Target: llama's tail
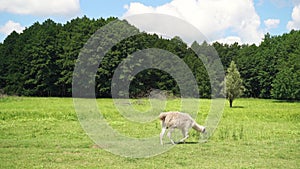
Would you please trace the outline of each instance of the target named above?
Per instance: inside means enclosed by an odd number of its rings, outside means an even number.
[[[192,126],[192,128],[199,132],[205,133],[205,129],[206,131],[205,127],[200,125],[195,122],[194,122]]]

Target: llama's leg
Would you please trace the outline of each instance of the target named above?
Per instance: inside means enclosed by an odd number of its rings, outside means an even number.
[[[174,130],[174,128],[170,128],[170,129],[167,134],[167,135],[169,138],[172,144],[174,144],[176,143],[172,140],[171,135],[171,134]]]
[[[185,142],[185,140],[189,137],[188,132],[188,130],[186,129],[182,129],[183,138],[178,142]]]
[[[167,128],[163,127],[161,132],[160,135],[160,142],[162,146],[163,144],[163,140],[162,140],[164,135],[166,131],[166,129]]]

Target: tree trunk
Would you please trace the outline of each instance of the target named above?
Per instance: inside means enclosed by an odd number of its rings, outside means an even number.
[[[233,99],[229,99],[230,107],[231,109],[232,107]]]

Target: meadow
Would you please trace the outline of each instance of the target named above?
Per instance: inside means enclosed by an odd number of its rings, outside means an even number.
[[[300,102],[287,102],[274,100],[252,99],[239,99],[233,102],[235,107],[231,108],[226,104],[222,118],[214,134],[206,143],[196,144],[199,136],[195,131],[190,131],[190,137],[185,144],[179,144],[167,152],[148,158],[127,158],[112,154],[100,148],[90,139],[82,128],[75,112],[72,98],[49,98],[27,97],[1,97],[0,102],[0,168],[174,168],[247,168],[251,169],[258,168],[299,168],[300,164]],[[159,134],[161,129],[159,119],[147,124],[141,124],[129,123],[123,119],[114,106],[112,99],[97,99],[97,104],[102,110],[103,115],[114,129],[132,137],[144,137]],[[210,100],[201,99],[200,112],[204,112],[202,116],[198,116],[196,120],[201,124],[204,120],[204,114],[208,112]],[[150,106],[146,100],[133,100],[132,102],[136,109],[144,109]],[[170,99],[167,105],[167,110],[178,110],[178,99]]]

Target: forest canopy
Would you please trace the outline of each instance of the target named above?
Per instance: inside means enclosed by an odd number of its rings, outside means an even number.
[[[74,19],[64,24],[56,23],[50,18],[42,23],[37,22],[25,29],[22,33],[12,32],[0,45],[0,93],[11,95],[34,96],[53,96],[68,97],[72,96],[72,80],[74,67],[80,51],[89,38],[100,28],[110,22],[117,20],[117,18],[112,17],[105,19],[90,19],[85,16],[83,17]],[[294,100],[300,100],[300,31],[292,31],[279,36],[273,36],[266,34],[260,45],[250,44],[224,44],[217,42],[210,44],[206,42],[193,42],[204,51],[200,52],[208,58],[217,52],[226,71],[232,61],[235,62],[242,78],[245,89],[242,97],[267,98]],[[135,36],[130,37],[117,44],[105,55],[97,71],[95,91],[96,91],[96,97],[111,97],[111,83],[114,72],[117,67],[122,61],[133,53],[140,50],[151,48],[156,48],[168,51],[176,55],[186,63],[194,75],[198,85],[199,93],[200,97],[205,98],[211,97],[211,84],[205,66],[192,49],[178,37],[170,39],[165,39],[155,34],[149,34],[141,32]],[[144,97],[153,89],[158,89],[166,91],[175,96],[180,96],[180,90],[175,80],[168,73],[155,69],[148,69],[137,74],[133,79],[130,85],[130,97]],[[218,79],[215,83],[221,83],[224,79]]]

